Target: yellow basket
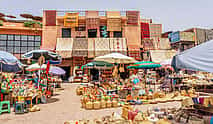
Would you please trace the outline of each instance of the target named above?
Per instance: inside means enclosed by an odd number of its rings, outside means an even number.
[[[24,97],[22,96],[18,96],[18,101],[21,102],[25,101]]]

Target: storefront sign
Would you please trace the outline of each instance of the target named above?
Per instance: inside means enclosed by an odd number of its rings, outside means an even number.
[[[180,32],[178,31],[176,32],[174,32],[169,34],[170,42],[173,43],[180,41]]]

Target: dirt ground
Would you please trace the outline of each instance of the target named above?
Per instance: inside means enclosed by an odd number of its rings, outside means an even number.
[[[49,99],[47,104],[39,104],[38,106],[40,107],[41,111],[36,112],[32,112],[24,114],[16,114],[13,112],[9,113],[11,114],[5,113],[3,113],[0,117],[0,124],[62,124],[66,121],[72,120],[83,119],[92,119],[99,118],[106,115],[110,115],[113,112],[121,113],[121,108],[102,109],[98,110],[86,110],[81,108],[80,99],[80,97],[75,95],[75,88],[79,85],[77,84],[64,84],[61,86],[65,89],[60,91],[55,92],[55,95]],[[163,108],[172,107],[180,107],[180,103],[178,102],[174,102],[170,103],[166,103],[149,105],[145,105],[133,106],[140,109],[139,110],[145,111],[146,110],[150,107],[159,107]],[[13,110],[12,108],[11,111]]]

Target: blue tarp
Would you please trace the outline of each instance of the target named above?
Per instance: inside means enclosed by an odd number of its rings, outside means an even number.
[[[9,53],[4,51],[0,51],[0,72],[16,72],[21,71],[21,68],[23,64],[19,61],[16,57]]]
[[[182,69],[198,71],[211,72],[213,72],[213,40],[207,42],[192,48],[185,51],[174,56],[172,62],[172,66],[176,69],[174,70]]]

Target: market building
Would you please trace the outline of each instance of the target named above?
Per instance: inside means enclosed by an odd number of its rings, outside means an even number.
[[[193,47],[200,44],[213,39],[213,30],[209,29],[194,28],[190,28],[192,29],[188,29],[183,31],[178,31],[170,33],[167,35],[170,40],[171,46],[172,48],[177,50],[181,52],[185,50]]]
[[[21,58],[21,55],[29,51],[33,50],[40,49],[42,38],[42,30],[41,25],[33,25],[30,27],[27,25],[26,24],[27,20],[8,20],[5,22],[1,21],[0,28],[0,50],[2,51],[6,51],[13,54],[14,55],[19,59]]]
[[[161,39],[162,28],[162,24],[154,24],[151,19],[145,19],[140,17],[140,11],[67,11],[45,10],[43,13],[43,23],[42,44],[41,49],[45,49],[54,50],[61,55],[63,59],[60,65],[62,67],[68,72],[70,72],[69,75],[72,75],[74,66],[76,66],[85,64],[92,60],[95,57],[107,54],[113,52],[117,52],[133,57],[138,60],[142,60],[143,52],[147,50],[144,49],[144,45],[142,41],[145,39],[152,40],[152,42],[156,42]],[[158,44],[155,43],[157,48]]]

